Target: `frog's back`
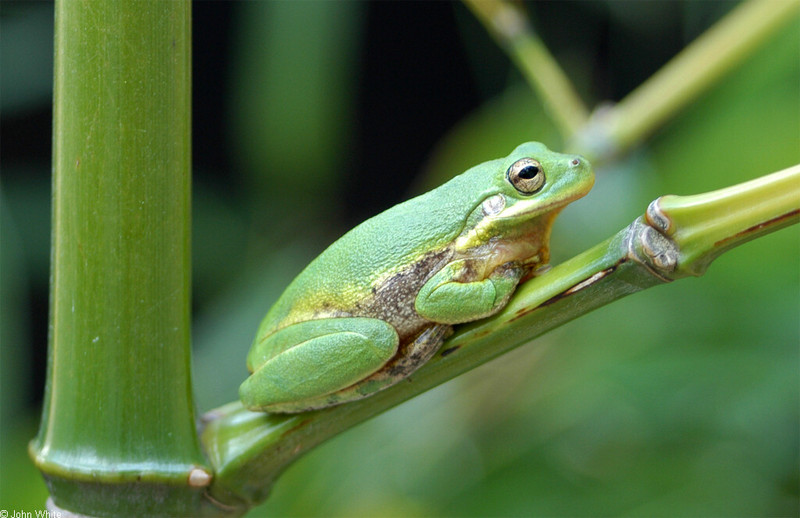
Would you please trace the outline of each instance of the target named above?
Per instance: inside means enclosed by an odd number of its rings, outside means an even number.
[[[351,314],[356,307],[375,293],[382,281],[406,269],[428,253],[444,249],[462,232],[467,218],[486,195],[481,191],[491,189],[491,185],[485,185],[483,172],[488,164],[483,164],[467,171],[434,190],[397,205],[358,225],[335,242],[306,267],[293,281],[268,313],[258,333],[262,336],[292,323],[306,320]]]

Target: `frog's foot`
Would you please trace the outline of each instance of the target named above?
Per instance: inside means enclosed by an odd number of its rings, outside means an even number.
[[[399,340],[397,333],[392,325],[380,319],[355,317],[325,319],[302,322],[288,326],[271,335],[251,351],[248,364],[254,373],[240,386],[240,396],[244,405],[251,410],[278,412],[296,412],[330,405],[315,403],[325,400],[325,396],[347,388],[377,371],[397,355]]]
[[[428,328],[423,331],[412,341],[402,348],[396,358],[389,362],[381,369],[364,381],[384,379],[393,379],[392,384],[409,376],[434,355],[447,337],[454,333],[452,326],[440,324]]]
[[[438,324],[425,329],[412,341],[401,347],[396,356],[375,373],[348,387],[338,391],[319,397],[307,399],[296,404],[308,405],[297,411],[317,409],[357,400],[370,396],[401,381],[409,376],[432,357],[440,347],[445,339],[453,332],[452,326]]]
[[[486,278],[478,280],[462,280],[470,271],[469,261],[462,259],[449,263],[422,286],[415,300],[415,308],[418,314],[429,321],[445,324],[454,324],[467,322],[487,317],[497,312],[505,306],[525,271],[513,260],[495,268]]]

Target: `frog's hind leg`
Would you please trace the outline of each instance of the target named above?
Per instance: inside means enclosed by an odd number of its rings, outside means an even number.
[[[240,397],[248,409],[275,412],[296,412],[330,405],[326,404],[319,405],[308,403],[324,400],[324,396],[346,388],[376,372],[397,355],[399,340],[398,334],[392,325],[380,319],[357,317],[343,317],[302,322],[288,326],[272,334],[252,349],[248,359],[248,366],[253,374],[240,386]]]
[[[425,329],[413,340],[405,345],[401,346],[396,356],[375,373],[348,387],[330,394],[316,398],[307,399],[301,403],[308,405],[306,409],[318,409],[364,398],[393,385],[401,381],[409,376],[432,357],[440,347],[444,341],[453,331],[450,325],[437,324]]]

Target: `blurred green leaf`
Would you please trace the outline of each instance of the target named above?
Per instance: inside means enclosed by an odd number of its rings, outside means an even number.
[[[259,194],[258,199],[251,200],[277,218],[293,212],[295,217],[284,220],[300,224],[317,215],[316,208],[321,200],[329,199],[352,143],[352,107],[354,100],[354,60],[362,4],[329,2],[252,2],[239,5],[239,39],[234,63],[235,87],[233,107],[236,159]]]
[[[38,412],[21,412],[12,416],[4,417],[2,421],[0,448],[0,458],[2,462],[2,470],[0,470],[0,510],[7,510],[12,517],[14,511],[21,512],[25,511],[30,512],[37,510],[43,511],[49,494],[41,474],[32,463],[28,455],[28,442],[35,436],[40,416]]]
[[[5,114],[14,114],[49,101],[52,97],[53,49],[52,45],[53,25],[53,4],[48,2],[36,2],[14,3],[8,2],[3,8],[1,19],[3,43],[0,47],[0,59],[4,72],[0,76],[0,89],[2,93],[0,107]]]
[[[20,241],[14,219],[8,207],[4,188],[0,193],[0,234],[2,238],[0,245],[0,283],[4,287],[0,293],[0,305],[3,309],[0,313],[0,397],[2,401],[0,408],[0,425],[4,431],[4,423],[23,410],[30,396],[26,375],[30,370],[30,356],[23,345],[29,342],[28,316],[24,311],[27,300],[27,286],[28,278]]]
[[[247,240],[250,236],[248,218],[243,206],[234,204],[234,200],[226,197],[221,193],[200,182],[195,182],[192,193],[192,255],[193,299],[201,308],[227,290],[229,285],[237,279],[247,262],[246,254],[241,252],[247,248]]]

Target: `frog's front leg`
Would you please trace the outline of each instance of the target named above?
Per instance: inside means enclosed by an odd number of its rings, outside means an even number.
[[[489,316],[503,308],[513,293],[523,273],[523,269],[514,263],[507,263],[498,267],[487,277],[481,281],[464,282],[460,280],[469,270],[466,260],[458,260],[448,264],[428,281],[420,290],[415,301],[415,307],[418,314],[427,319],[438,323],[453,324],[466,322]]]
[[[398,334],[392,325],[380,319],[356,317],[345,317],[306,321],[288,326],[268,336],[251,349],[247,362],[252,374],[240,387],[240,396],[245,406],[252,410],[292,412],[307,409],[308,405],[304,402],[348,387],[377,371],[396,354],[399,342]]]

